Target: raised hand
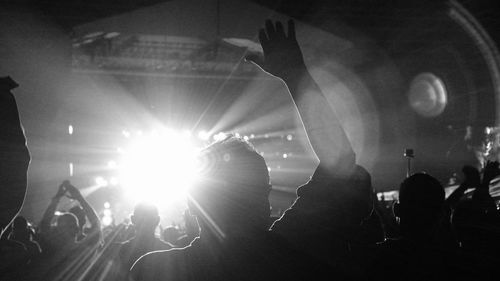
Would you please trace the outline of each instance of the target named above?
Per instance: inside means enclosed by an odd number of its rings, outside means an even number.
[[[69,195],[68,197],[72,199],[79,200],[83,197],[82,196],[79,190],[74,186],[67,180],[65,180],[62,185],[64,185],[65,188]]]
[[[66,188],[64,182],[59,186],[59,187],[57,192],[55,196],[54,197],[55,199],[59,199],[64,196],[66,192]]]
[[[189,210],[185,210],[184,214],[184,218],[186,229],[186,234],[190,240],[193,239],[199,235],[199,226],[197,221],[195,217],[190,214]]]
[[[264,52],[263,57],[255,54],[247,55],[246,60],[253,62],[266,72],[277,77],[284,79],[306,70],[303,56],[296,38],[295,31],[295,23],[291,20],[288,21],[288,31],[286,34],[282,23],[278,21],[274,23],[270,20],[266,20],[264,29],[259,29],[259,40],[262,46]]]

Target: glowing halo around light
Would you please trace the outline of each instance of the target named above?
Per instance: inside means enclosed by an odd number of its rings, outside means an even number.
[[[447,104],[447,92],[443,81],[438,77],[432,73],[426,72],[418,75],[411,81],[408,95],[409,103],[415,112],[424,117],[435,117],[439,115],[444,111]]]
[[[146,201],[157,204],[171,202],[182,199],[184,199],[187,190],[197,177],[196,169],[197,165],[196,158],[198,150],[193,147],[188,137],[182,134],[171,131],[160,134],[155,134],[149,135],[143,134],[133,139],[129,147],[124,150],[123,158],[119,168],[120,173],[119,177],[119,181],[129,197],[135,202]]]

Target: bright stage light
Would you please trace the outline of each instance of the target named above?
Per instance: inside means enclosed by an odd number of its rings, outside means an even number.
[[[97,177],[95,180],[96,185],[100,187],[105,187],[109,184],[108,183],[105,179],[101,177]]]
[[[112,161],[109,161],[107,165],[109,169],[116,169],[117,167],[117,163],[115,161],[111,160]]]
[[[213,137],[214,141],[219,141],[223,140],[228,136],[225,133],[221,132],[219,133],[214,135]]]
[[[207,132],[203,130],[199,132],[198,135],[199,138],[206,141],[207,140],[210,138],[210,133]]]
[[[108,226],[112,224],[113,220],[113,218],[109,216],[104,216],[101,221],[102,221],[102,223],[104,226]]]
[[[124,150],[124,157],[119,169],[120,173],[119,181],[122,187],[125,188],[130,198],[136,202],[143,201],[148,201],[157,204],[161,204],[166,202],[170,202],[184,198],[187,189],[196,177],[196,160],[197,150],[191,146],[189,138],[184,134],[178,134],[175,132],[167,131],[162,134],[144,135],[133,140],[133,142],[128,148]]]
[[[111,210],[109,209],[104,209],[103,212],[104,216],[111,216],[112,214]]]
[[[115,186],[119,184],[119,180],[115,177],[111,177],[113,178],[110,178],[110,184],[113,186]]]

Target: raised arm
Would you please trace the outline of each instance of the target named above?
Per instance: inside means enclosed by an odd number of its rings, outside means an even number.
[[[89,237],[91,238],[100,240],[101,236],[101,226],[100,221],[95,211],[85,199],[81,194],[79,190],[75,187],[68,181],[63,182],[68,192],[71,197],[79,202],[82,207],[87,218],[88,218],[91,225]]]
[[[64,195],[66,191],[64,184],[61,184],[58,189],[56,195],[52,198],[50,203],[43,215],[42,219],[40,223],[40,229],[42,234],[46,234],[50,231],[51,223],[60,200]]]
[[[265,29],[259,30],[259,39],[264,52],[264,56],[250,55],[246,59],[254,63],[266,72],[283,80],[297,109],[311,145],[320,162],[320,166],[332,175],[339,176],[352,173],[355,163],[355,155],[350,143],[335,113],[332,109],[323,93],[306,68],[300,48],[296,39],[294,22],[290,20],[288,24],[288,30],[286,34],[281,22],[272,23],[269,19],[265,25]]]
[[[8,78],[0,78],[0,236],[22,207],[27,187],[27,171],[30,160],[29,152],[27,147],[23,129],[20,122],[18,109],[15,99],[10,90],[18,86],[14,81]]]

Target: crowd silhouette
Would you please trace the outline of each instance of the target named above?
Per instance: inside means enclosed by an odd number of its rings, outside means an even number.
[[[0,86],[0,195],[0,280],[343,280],[499,280],[495,267],[500,261],[500,213],[488,187],[500,174],[499,162],[488,162],[482,167],[456,163],[463,166],[460,186],[446,199],[443,184],[427,173],[415,173],[400,182],[398,201],[392,209],[398,224],[399,237],[386,237],[386,220],[377,205],[368,171],[356,163],[356,157],[344,130],[306,66],[295,33],[294,21],[289,21],[286,27],[281,23],[268,20],[258,34],[264,55],[251,54],[245,59],[285,84],[302,123],[311,146],[320,163],[307,183],[297,188],[297,200],[278,219],[270,224],[270,176],[265,160],[247,141],[231,134],[203,149],[198,157],[216,162],[189,190],[188,209],[184,214],[186,229],[183,234],[176,226],[163,229],[162,240],[154,235],[160,220],[157,206],[146,203],[136,205],[128,225],[116,226],[104,236],[99,217],[77,188],[67,180],[62,182],[37,226],[18,214],[23,202],[27,185],[27,173],[30,157],[12,90],[17,85],[10,78],[2,79]],[[76,201],[78,205],[55,216],[60,200],[65,196]],[[471,197],[466,195],[466,190],[473,190]]]

